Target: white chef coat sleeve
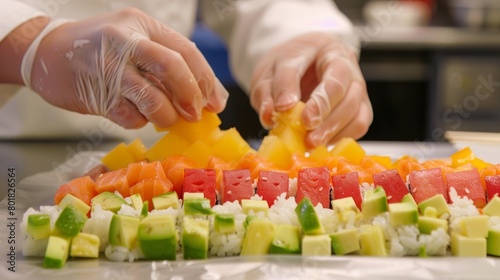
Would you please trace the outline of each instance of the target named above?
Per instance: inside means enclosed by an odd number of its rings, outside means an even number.
[[[201,1],[200,11],[203,21],[223,38],[227,45],[229,54],[231,70],[235,78],[242,88],[249,92],[249,88],[251,76],[259,57],[274,46],[299,35],[310,32],[319,31],[334,33],[344,42],[359,53],[359,41],[352,24],[346,16],[340,12],[332,0],[215,0],[211,1]]]
[[[14,29],[23,23],[29,20],[40,16],[44,16],[44,13],[30,6],[20,2],[12,0],[2,0],[0,4],[0,41],[4,40]],[[2,107],[13,94],[21,88],[20,86],[16,85],[12,85],[0,84],[0,107]]]

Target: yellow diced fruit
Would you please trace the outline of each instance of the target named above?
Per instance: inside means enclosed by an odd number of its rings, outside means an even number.
[[[388,169],[394,168],[393,167],[393,165],[392,160],[390,156],[385,156],[369,155],[371,156],[366,156],[372,159],[376,162],[382,165]]]
[[[480,171],[485,168],[491,166],[493,165],[484,161],[478,158],[474,158],[470,163]]]
[[[475,154],[473,152],[470,148],[471,147],[465,147],[451,155],[450,157],[452,162],[452,167],[455,168],[465,164],[466,163],[470,162],[476,158]]]
[[[275,133],[279,134],[280,129],[287,127],[290,127],[299,131],[305,129],[302,123],[302,112],[305,106],[305,102],[298,102],[294,107],[289,110],[282,112],[277,113],[274,117],[275,128],[271,129],[270,134]]]
[[[344,137],[336,143],[331,152],[331,156],[342,156],[346,158],[351,162],[359,165],[366,154],[365,150],[361,146],[357,141],[350,137]]]
[[[146,158],[150,161],[155,161],[162,160],[169,156],[176,154],[180,154],[186,150],[191,144],[190,142],[178,134],[173,132],[169,132],[164,136],[157,141],[146,153]]]
[[[273,135],[269,135],[264,137],[260,146],[258,150],[258,154],[265,159],[273,163],[278,167],[282,169],[287,169],[291,165],[290,161],[291,159],[292,153],[285,144],[279,137]]]
[[[139,137],[130,142],[128,145],[129,152],[132,156],[134,158],[135,162],[139,162],[145,160],[146,160],[146,155],[147,149]]]
[[[304,139],[306,135],[306,131],[298,131],[290,127],[286,127],[280,134],[275,135],[280,138],[290,151],[301,154],[305,154],[306,150]]]
[[[192,159],[197,162],[202,166],[206,166],[208,162],[209,157],[213,154],[212,149],[209,145],[204,142],[200,140],[197,140],[186,149],[182,154]]]
[[[134,156],[130,152],[128,146],[124,143],[120,143],[106,154],[100,161],[110,170],[116,170],[127,167],[130,164],[136,162]]]
[[[206,110],[202,110],[202,115],[200,121],[196,122],[189,122],[182,118],[178,122],[171,126],[165,129],[171,132],[174,132],[191,142],[203,139],[208,135],[215,129],[219,127],[221,123],[221,121],[217,113],[210,112]]]
[[[218,157],[228,162],[235,161],[239,160],[242,156],[248,153],[253,151],[249,144],[245,141],[237,130],[234,127],[227,130],[223,131],[223,135],[218,138],[212,146],[213,155]]]
[[[206,137],[202,140],[210,146],[212,146],[218,139],[224,135],[225,131],[222,130],[218,127],[217,127]]]
[[[330,156],[330,152],[326,146],[324,145],[319,145],[310,152],[308,158],[322,165],[324,165],[324,164]]]

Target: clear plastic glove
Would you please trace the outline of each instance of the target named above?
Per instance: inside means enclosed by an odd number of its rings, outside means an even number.
[[[302,120],[308,131],[305,141],[308,147],[312,148],[322,144],[331,144],[346,136],[358,139],[366,133],[373,119],[373,114],[364,79],[360,70],[356,54],[347,46],[342,43],[333,35],[322,33],[309,33],[290,40],[276,47],[262,57],[257,64],[251,83],[251,92],[250,97],[253,108],[258,112],[262,125],[267,128],[273,127],[273,113],[291,109],[300,99],[306,103],[302,116]]]
[[[181,116],[190,122],[200,120],[202,107],[214,112],[221,112],[225,107],[228,94],[216,77],[202,54],[190,40],[136,9],[131,8],[78,21],[56,21],[49,24],[32,44],[23,59],[22,72],[24,83],[32,88],[51,104],[69,110],[87,114],[101,115],[126,128],[140,128],[150,121],[161,127],[172,125]]]

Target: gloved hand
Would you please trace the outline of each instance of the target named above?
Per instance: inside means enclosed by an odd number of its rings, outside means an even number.
[[[308,147],[312,148],[322,144],[330,144],[338,141],[341,137],[348,136],[358,139],[366,133],[373,119],[373,114],[364,79],[360,70],[356,54],[347,46],[338,40],[334,35],[317,32],[299,36],[277,46],[259,60],[252,77],[250,98],[253,108],[258,112],[262,125],[267,128],[273,127],[273,113],[291,109],[300,99],[306,103],[302,116],[302,120],[308,131],[305,141]]]
[[[138,128],[150,121],[161,127],[169,126],[176,122],[180,115],[189,121],[200,120],[202,107],[214,112],[219,112],[224,109],[228,96],[227,92],[215,76],[207,61],[193,43],[183,36],[136,9],[130,8],[77,21],[55,21],[49,24],[32,44],[24,56],[21,70],[24,82],[42,96],[48,102],[58,107],[86,114],[101,115],[126,128]]]

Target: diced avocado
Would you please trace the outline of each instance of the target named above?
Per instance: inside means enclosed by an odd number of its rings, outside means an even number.
[[[111,192],[106,191],[101,193],[97,195],[91,200],[92,208],[96,207],[94,206],[98,204],[99,204],[103,210],[108,210],[114,213],[117,213],[120,209],[122,204],[127,204],[127,202],[121,197]]]
[[[423,216],[427,217],[438,218],[437,213],[437,212],[436,208],[432,207],[433,206],[429,206],[427,207],[426,207],[423,213]]]
[[[418,206],[416,202],[411,194],[412,193],[408,193],[404,195],[401,201],[402,202],[410,203],[416,207],[417,208]]]
[[[359,239],[360,243],[360,255],[369,256],[387,256],[388,254],[384,239],[383,232],[381,227],[377,225],[363,225],[360,229]]]
[[[183,255],[185,260],[194,259],[206,259],[208,256],[208,249],[209,227],[209,222],[206,220],[201,220],[186,216],[183,221],[182,242]]]
[[[487,241],[487,254],[490,255],[496,256],[500,256],[500,230],[498,230],[490,228],[488,232]]]
[[[72,205],[84,215],[87,215],[90,210],[91,209],[89,205],[88,205],[78,198],[69,193],[67,193],[59,203],[58,206],[59,209],[63,209],[68,205]]]
[[[267,214],[267,212],[269,208],[268,204],[266,200],[260,200],[242,199],[241,202],[243,214],[244,213],[248,215],[251,209],[255,215],[257,212],[261,212],[261,211]]]
[[[418,228],[420,233],[423,234],[431,234],[431,232],[438,229],[439,228],[443,228],[446,232],[448,229],[448,222],[447,220],[434,217],[422,216],[420,216],[418,220]]]
[[[330,234],[332,250],[335,255],[344,255],[355,252],[360,250],[358,231],[355,227],[352,229],[343,230]]]
[[[439,218],[442,214],[449,213],[449,208],[447,203],[446,200],[442,194],[437,194],[419,203],[418,206],[420,210],[421,213],[425,213],[425,209],[430,206],[434,207],[436,209],[437,213],[436,213]]]
[[[56,234],[61,235],[64,237],[73,237],[77,235],[81,230],[85,224],[87,218],[82,212],[78,210],[72,205],[68,205],[63,209],[55,223],[55,228]]]
[[[184,202],[184,207],[183,207],[185,216],[186,215],[210,215],[214,213],[211,208],[210,201],[211,200],[207,199],[203,198],[204,199],[190,199]]]
[[[301,201],[295,208],[295,212],[300,223],[303,231],[306,235],[323,234],[325,231],[323,226],[320,222],[314,207],[309,198],[305,197]]]
[[[141,211],[140,215],[141,219],[148,216],[149,205],[149,201],[144,201]]]
[[[384,190],[381,186],[377,186],[377,187],[373,189],[369,189],[365,191],[362,203],[362,215],[364,220],[369,220],[378,215],[387,211],[387,198],[386,194]]]
[[[161,194],[152,198],[153,205],[156,210],[166,209],[170,208],[177,209],[179,208],[179,201],[178,197],[177,192],[173,191],[172,192],[168,192],[163,194]]]
[[[94,258],[98,258],[99,256],[100,240],[98,236],[91,234],[80,232],[72,239],[70,249],[70,256],[73,257]]]
[[[154,260],[176,260],[177,238],[176,229],[174,220],[171,216],[163,215],[149,215],[140,222],[137,235],[139,246],[142,252],[147,259]]]
[[[275,232],[269,251],[270,254],[301,254],[301,233],[300,228],[291,225],[285,224],[280,224],[276,226]]]
[[[469,216],[460,218],[459,223],[460,229],[460,233],[466,237],[482,237],[484,238],[488,236],[489,216],[483,215],[478,216]]]
[[[109,244],[119,246],[125,247],[128,249],[134,248],[137,239],[137,235],[138,229],[140,222],[139,218],[135,217],[122,215],[114,214],[111,220],[108,237]]]
[[[329,256],[332,254],[331,241],[330,236],[326,234],[321,234],[317,235],[305,235],[302,240],[302,256]]]
[[[136,210],[142,210],[144,204],[141,195],[139,193],[135,193],[129,197],[131,201],[131,206]]]
[[[264,255],[268,253],[274,236],[276,225],[272,222],[266,218],[260,217],[252,218],[248,224],[246,232],[244,237],[242,243],[241,255]]]
[[[50,216],[47,214],[32,214],[28,216],[27,231],[27,232],[32,238],[36,240],[45,239],[49,237],[51,233]]]
[[[451,248],[451,252],[453,256],[464,257],[486,257],[487,253],[487,247],[486,238],[478,237],[467,237],[455,232],[451,232],[451,242],[450,244]]]
[[[183,195],[183,201],[185,201],[191,199],[203,199],[205,198],[204,193],[200,192],[194,192],[196,193],[188,192],[184,192]]]
[[[48,268],[62,268],[66,262],[69,252],[69,246],[70,240],[65,238],[52,235],[54,236],[49,237],[47,246],[44,258],[43,267]]]
[[[255,218],[257,217],[255,216],[247,216],[244,221],[243,224],[243,225],[246,231],[248,228],[248,226],[251,221]]]
[[[357,206],[353,198],[351,197],[344,197],[346,198],[335,199],[331,201],[333,209],[337,214],[339,220],[343,221],[347,221],[349,218],[352,212],[354,212],[356,219],[357,220],[361,218],[361,212]]]
[[[427,253],[426,246],[425,244],[422,244],[419,248],[418,256],[421,257],[426,258],[424,257],[428,257]]]
[[[392,226],[401,226],[417,224],[418,220],[418,208],[414,204],[406,202],[402,202],[398,203],[392,203],[388,205],[389,211],[389,220]]]
[[[493,198],[489,200],[488,204],[483,208],[483,213],[490,216],[500,216],[500,197],[498,196],[494,196]]]
[[[234,214],[215,214],[214,219],[214,229],[216,232],[223,233],[231,233],[235,231],[235,219]]]

